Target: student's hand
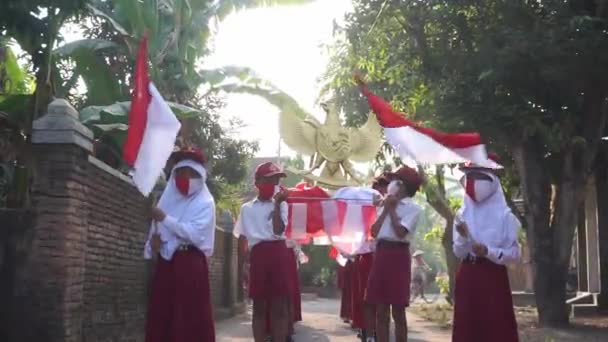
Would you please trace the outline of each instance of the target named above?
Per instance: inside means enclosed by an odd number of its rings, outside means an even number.
[[[379,207],[383,205],[383,201],[381,196],[376,194],[375,194],[373,198],[373,204],[375,207]]]
[[[475,255],[479,257],[486,257],[488,253],[488,249],[487,246],[484,245],[479,243],[474,243],[472,247],[472,249]]]
[[[286,189],[282,189],[274,195],[274,199],[275,203],[281,203],[287,200],[288,195],[288,191]]]
[[[456,229],[459,234],[463,237],[467,238],[469,235],[469,231],[468,226],[465,222],[461,222],[456,225]]]
[[[399,200],[396,196],[392,195],[387,195],[385,199],[384,200],[384,206],[388,209],[394,209],[399,201]]]
[[[151,215],[153,220],[159,222],[163,222],[166,217],[166,213],[165,215],[164,211],[157,207],[156,207],[152,209],[152,211]]]

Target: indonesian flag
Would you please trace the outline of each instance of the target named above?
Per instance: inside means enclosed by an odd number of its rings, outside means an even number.
[[[144,196],[148,196],[154,187],[162,171],[174,148],[177,135],[181,126],[171,109],[162,97],[155,86],[150,82],[148,74],[147,47],[148,49],[147,34],[141,41],[138,51],[134,77],[135,81],[129,116],[129,125],[126,142],[122,149],[125,161],[134,169],[132,175],[133,181],[137,188]]]
[[[374,197],[381,195],[376,191],[370,188],[358,187],[347,187],[337,190],[334,195],[330,197],[325,190],[319,187],[309,187],[311,188],[289,189],[288,201],[288,221],[286,229],[287,238],[294,239],[303,244],[309,242],[312,237],[315,245],[331,245],[344,254],[352,255],[371,234],[370,228],[376,217],[376,209],[373,203]]]
[[[385,137],[387,141],[397,152],[404,161],[411,160],[423,164],[453,164],[471,162],[477,165],[494,169],[502,167],[488,158],[486,149],[478,133],[447,133],[420,126],[410,121],[402,114],[393,111],[392,107],[381,98],[377,96],[364,87],[363,93],[368,99],[369,105],[376,115],[379,123],[384,129]]]

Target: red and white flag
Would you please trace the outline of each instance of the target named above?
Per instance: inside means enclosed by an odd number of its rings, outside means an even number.
[[[495,169],[502,167],[488,158],[485,145],[481,141],[479,133],[446,133],[419,126],[406,118],[403,114],[394,112],[391,106],[381,98],[364,88],[363,93],[368,99],[369,106],[376,115],[379,123],[383,127],[386,140],[397,152],[403,161],[411,160],[423,164],[454,164],[468,162],[472,162],[477,165]]]
[[[352,255],[370,235],[370,228],[376,217],[376,209],[373,204],[374,196],[379,196],[378,192],[370,188],[358,187],[347,187],[339,189],[330,197],[321,187],[310,187],[312,188],[290,189],[288,197],[289,211],[286,232],[287,237],[296,240],[300,243],[305,244],[312,238],[316,245],[332,245],[342,253]]]
[[[150,80],[148,74],[147,47],[148,49],[147,36],[144,36],[140,44],[137,56],[134,78],[134,89],[129,116],[129,125],[126,142],[123,148],[124,159],[133,169],[132,177],[135,185],[144,196],[148,196],[154,187],[162,171],[174,148],[177,135],[180,129],[181,125],[168,105]]]

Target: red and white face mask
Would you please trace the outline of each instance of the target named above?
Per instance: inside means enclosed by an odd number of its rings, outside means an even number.
[[[496,190],[496,185],[495,181],[491,178],[482,178],[470,176],[465,176],[463,180],[466,193],[470,198],[476,202],[482,202],[491,196]]]
[[[175,183],[176,187],[183,196],[188,197],[202,190],[204,183],[202,178],[195,178],[183,177],[175,176]]]

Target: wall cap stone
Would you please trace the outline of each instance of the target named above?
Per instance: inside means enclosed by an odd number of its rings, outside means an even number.
[[[117,178],[129,184],[129,185],[134,186],[134,184],[131,178],[125,175],[119,171],[113,168],[102,161],[98,159],[91,155],[89,155],[88,158],[89,163]]]
[[[77,110],[65,99],[55,99],[48,105],[47,114],[33,121],[32,144],[72,144],[77,145],[89,152],[93,152],[93,132],[79,121]]]

